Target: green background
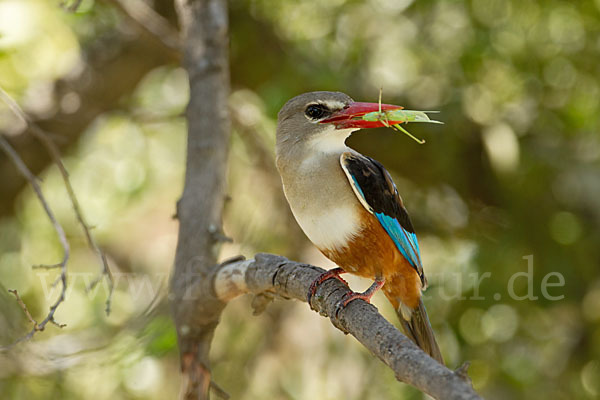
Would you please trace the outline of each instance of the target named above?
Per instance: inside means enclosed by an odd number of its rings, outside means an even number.
[[[475,0],[471,1],[234,0],[230,2],[232,92],[230,100],[233,126],[224,230],[235,241],[222,247],[222,257],[268,251],[325,267],[331,266],[303,236],[286,206],[273,160],[276,113],[287,99],[310,90],[340,90],[360,101],[376,101],[381,87],[384,102],[421,110],[439,110],[444,125],[409,124],[408,130],[427,141],[423,146],[387,128],[355,133],[348,144],[383,163],[394,178],[416,228],[429,285],[425,302],[448,366],[454,368],[469,360],[474,387],[488,399],[591,399],[600,397],[600,118],[600,1]],[[86,216],[118,279],[111,316],[104,316],[105,284],[86,294],[85,288],[101,268],[76,222],[56,167],[49,166],[41,173],[43,190],[69,237],[72,249],[68,297],[55,316],[66,328],[51,327],[8,353],[0,353],[0,394],[6,399],[175,399],[180,385],[175,333],[165,302],[178,225],[172,217],[183,183],[186,125],[183,113],[189,97],[185,72],[174,62],[155,68],[131,91],[93,121],[64,153],[64,160]],[[356,342],[299,302],[277,301],[259,316],[251,316],[250,297],[242,297],[227,305],[212,348],[214,380],[236,399],[423,399],[419,391],[395,382],[394,374]],[[55,98],[56,82],[74,75],[96,56],[110,57],[118,40],[143,40],[138,27],[107,1],[85,0],[74,14],[59,7],[59,1],[1,0],[0,5],[0,83],[35,120],[58,112],[83,113],[88,102],[75,93]],[[31,188],[24,189],[0,220],[0,344],[10,343],[28,331],[30,325],[7,289],[18,289],[35,317],[41,319],[59,291],[51,287],[56,271],[30,270],[32,264],[57,262],[62,249]],[[5,105],[0,103],[0,133],[23,136],[23,127]],[[398,322],[382,295],[373,301],[390,321]],[[168,1],[155,1],[157,9],[173,21],[174,12]],[[352,278],[351,285],[358,291],[370,282]],[[135,69],[140,59],[133,57],[123,68]],[[94,80],[104,85],[102,70]],[[157,52],[167,51],[153,41]]]

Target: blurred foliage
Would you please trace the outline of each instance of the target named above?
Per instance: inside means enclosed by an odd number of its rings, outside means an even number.
[[[381,86],[385,102],[415,108],[440,110],[444,126],[413,126],[410,131],[428,141],[423,147],[389,129],[354,134],[349,145],[381,161],[394,176],[418,232],[430,289],[425,293],[428,310],[450,368],[470,359],[473,385],[488,399],[592,399],[600,396],[600,147],[600,1],[473,0],[469,1],[353,0],[316,1],[234,0],[230,2],[233,136],[225,230],[236,241],[224,247],[222,256],[272,252],[324,266],[331,266],[302,236],[286,207],[273,163],[275,113],[288,98],[309,90],[342,90],[358,100],[375,102]],[[182,115],[189,97],[185,72],[175,65],[156,68],[116,110],[98,117],[64,158],[76,191],[97,238],[112,262],[118,281],[110,317],[103,315],[106,285],[86,294],[85,288],[100,270],[96,257],[85,245],[55,166],[42,173],[44,191],[71,241],[70,293],[56,316],[67,328],[50,327],[32,341],[0,355],[0,394],[10,399],[100,399],[175,398],[179,383],[175,332],[164,299],[176,241],[175,203],[182,189],[185,154],[185,121]],[[411,387],[396,383],[392,373],[350,337],[346,337],[303,304],[277,301],[258,317],[252,317],[248,298],[239,298],[228,306],[216,333],[213,350],[214,379],[236,399],[416,399],[424,397]],[[81,70],[94,43],[137,34],[134,26],[107,2],[84,0],[77,13],[64,12],[57,0],[0,0],[0,84],[33,116],[46,116],[59,107],[82,113],[77,96],[52,97],[55,81]],[[18,289],[36,318],[42,317],[59,292],[51,286],[57,272],[30,270],[30,265],[53,262],[60,257],[60,246],[32,191],[26,188],[17,201],[14,215],[0,220],[0,340],[7,345],[31,328],[7,289]],[[0,103],[0,132],[11,135],[23,134],[23,125]],[[374,302],[391,322],[396,319],[382,296]],[[369,283],[355,278],[350,283],[358,289]]]

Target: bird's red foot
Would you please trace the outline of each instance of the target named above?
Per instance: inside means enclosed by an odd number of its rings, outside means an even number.
[[[376,280],[365,292],[359,293],[354,292],[346,295],[337,303],[335,313],[336,319],[338,316],[340,311],[345,308],[348,304],[354,300],[361,299],[370,304],[370,300],[377,290],[379,290],[384,284],[386,280],[382,279],[380,280]]]
[[[347,272],[340,268],[336,268],[327,271],[323,273],[316,279],[311,283],[307,296],[307,300],[308,304],[312,307],[311,300],[314,295],[316,291],[317,287],[325,281],[332,278],[340,280],[344,284],[348,287],[348,283],[344,279],[340,277],[340,274]]]

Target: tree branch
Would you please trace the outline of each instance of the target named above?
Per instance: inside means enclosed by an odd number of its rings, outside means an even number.
[[[230,127],[228,108],[228,98],[230,90],[228,47],[228,27],[227,4],[226,0],[177,0],[177,8],[184,39],[184,65],[189,75],[190,99],[186,114],[188,122],[188,141],[185,183],[182,197],[178,203],[177,216],[180,222],[174,272],[171,281],[172,312],[177,330],[178,340],[183,378],[182,399],[206,399],[211,385],[209,351],[214,331],[218,323],[224,304],[210,293],[211,280],[206,279],[215,267],[218,248],[223,236],[221,220],[225,196],[226,168]]]
[[[106,315],[110,314],[112,296],[114,288],[114,282],[112,274],[105,255],[99,247],[90,232],[90,228],[85,220],[80,206],[70,181],[68,172],[62,161],[59,149],[50,138],[50,134],[47,133],[32,121],[32,120],[6,92],[0,86],[0,97],[19,118],[24,122],[35,137],[41,142],[48,152],[59,170],[70,201],[76,217],[85,235],[89,246],[99,257],[102,267],[102,271],[98,278],[93,281],[88,288],[88,292],[105,276],[109,286],[109,293],[106,302]],[[38,186],[36,192],[40,198],[41,190]],[[66,263],[66,259],[61,266],[59,263],[56,267],[62,266],[64,268]],[[27,178],[31,183],[31,177]],[[24,165],[20,159],[22,165],[21,170]],[[48,214],[52,219],[51,214]]]
[[[310,306],[322,315],[330,318],[332,324],[345,333],[350,334],[393,370],[397,379],[413,386],[437,399],[482,399],[473,389],[464,369],[452,371],[431,358],[378,313],[377,309],[372,305],[360,300],[353,301],[335,317],[336,306],[346,293],[350,293],[349,289],[336,279],[330,279],[319,286]],[[248,293],[305,301],[310,285],[324,270],[317,267],[291,261],[283,257],[269,254],[257,254],[254,259],[226,261],[213,274],[215,296],[225,303],[238,295]]]
[[[56,218],[44,196],[35,176],[27,167],[16,152],[4,137],[0,134],[0,147],[12,161],[20,172],[30,184],[43,207],[58,237],[63,249],[63,258],[59,264],[41,266],[48,268],[60,268],[61,272],[58,278],[62,285],[60,294],[57,300],[50,308],[49,312],[41,323],[37,323],[33,318],[27,307],[18,294],[16,290],[9,291],[15,295],[18,304],[21,306],[29,321],[33,323],[33,327],[29,333],[19,339],[11,345],[0,347],[1,350],[6,350],[18,343],[22,341],[30,339],[36,332],[44,330],[47,323],[53,323],[60,327],[64,327],[64,325],[56,323],[54,316],[57,308],[65,299],[67,284],[67,264],[70,254],[70,248],[64,230]],[[0,88],[0,93],[4,92]]]
[[[178,32],[172,27],[168,21],[142,0],[104,0],[110,3],[115,7],[122,11],[125,16],[143,30],[152,35],[163,44],[166,48],[178,53],[180,50],[180,42]]]

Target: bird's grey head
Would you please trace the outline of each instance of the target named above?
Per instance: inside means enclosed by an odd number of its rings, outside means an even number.
[[[331,124],[324,124],[320,122],[328,118],[333,114],[347,107],[354,102],[348,95],[338,92],[317,91],[302,94],[295,97],[288,101],[282,108],[278,114],[277,135],[277,147],[296,146],[300,144],[306,144],[316,137],[329,134],[335,134],[339,136],[343,136],[344,132],[336,132],[335,126]],[[340,141],[343,143],[345,137]],[[345,136],[348,136],[348,131]]]

